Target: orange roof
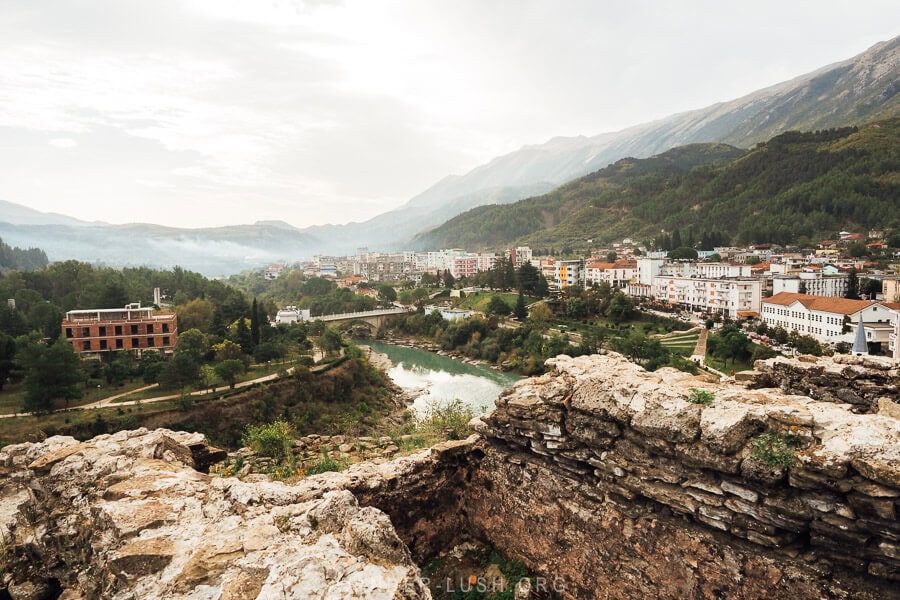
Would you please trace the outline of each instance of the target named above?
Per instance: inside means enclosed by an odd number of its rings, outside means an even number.
[[[765,263],[758,263],[754,265],[751,266],[751,271],[763,270],[767,270],[771,267],[771,263],[767,262],[763,262]]]
[[[886,307],[892,310],[896,311],[900,311],[900,303],[896,302],[882,302],[881,304]]]
[[[853,233],[842,238],[844,240],[858,240],[863,239],[863,235],[859,233]]]
[[[787,292],[781,292],[769,298],[763,299],[762,303],[788,306],[796,302],[803,304],[807,309],[811,310],[848,315],[853,314],[871,306],[874,302],[862,300],[853,300],[844,298],[817,296]]]

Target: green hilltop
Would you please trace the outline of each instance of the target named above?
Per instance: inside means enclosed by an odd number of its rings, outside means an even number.
[[[747,151],[720,143],[684,145],[647,159],[624,158],[600,170],[566,184],[549,193],[510,204],[482,206],[462,214],[415,238],[416,247],[498,248],[514,244],[527,244],[537,247],[584,247],[589,239],[596,243],[631,237],[644,240],[677,228],[693,227],[698,231],[718,231],[738,243],[792,243],[815,240],[841,229],[899,228],[900,220],[900,117],[863,125],[810,132],[786,132]]]

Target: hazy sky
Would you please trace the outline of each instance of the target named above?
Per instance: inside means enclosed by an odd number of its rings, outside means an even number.
[[[900,3],[893,1],[726,2],[620,1],[365,0],[305,2],[282,0],[0,0],[0,198],[39,209],[112,222],[142,221],[192,227],[281,219],[297,226],[364,219],[399,205],[448,174],[460,174],[498,155],[560,135],[593,135],[732,98],[851,56],[899,33]]]

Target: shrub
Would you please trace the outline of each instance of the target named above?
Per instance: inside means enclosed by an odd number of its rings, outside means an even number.
[[[759,434],[753,439],[751,457],[773,468],[785,469],[789,467],[796,449],[801,441],[797,436],[776,432]]]
[[[468,436],[468,424],[475,415],[471,407],[466,405],[460,399],[454,399],[453,401],[443,405],[436,403],[429,406],[425,416],[419,420],[419,427],[424,430],[440,434],[446,433],[448,439],[462,439]]]
[[[323,452],[322,457],[313,465],[306,470],[306,475],[313,475],[328,472],[338,472],[344,470],[347,465],[343,462],[332,458]]]
[[[712,392],[695,388],[691,388],[691,393],[687,399],[689,402],[706,406],[711,406],[715,400],[715,396]]]
[[[291,450],[294,439],[291,427],[286,421],[277,420],[273,423],[256,426],[248,425],[242,438],[242,444],[249,447],[260,455],[281,459],[291,454]]]

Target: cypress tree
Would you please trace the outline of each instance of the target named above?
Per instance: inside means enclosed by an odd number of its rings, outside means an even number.
[[[250,324],[250,333],[253,346],[258,346],[260,339],[260,333],[259,312],[257,300],[254,296],[251,309]]]

